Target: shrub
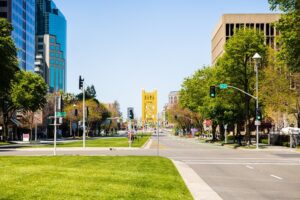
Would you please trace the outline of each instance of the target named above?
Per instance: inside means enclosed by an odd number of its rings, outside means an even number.
[[[268,144],[268,139],[263,139],[260,141],[264,144]]]
[[[289,142],[284,142],[283,141],[282,146],[289,147],[290,146]]]

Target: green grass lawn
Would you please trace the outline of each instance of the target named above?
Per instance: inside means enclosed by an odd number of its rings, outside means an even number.
[[[50,200],[62,200],[99,199],[103,200],[120,199],[143,199],[141,200],[156,199],[164,200],[169,199],[179,199],[188,200],[192,198],[182,179],[173,164],[169,159],[160,157],[117,157],[105,156],[101,157],[97,156],[59,156],[55,157],[0,157],[0,200],[33,200],[37,199]]]
[[[86,147],[127,147],[129,146],[128,139],[126,138],[117,137],[115,138],[109,138],[87,139],[86,142]],[[142,147],[150,137],[149,135],[144,135],[144,136],[137,138],[139,139],[134,140],[131,146],[134,147]],[[57,147],[82,147],[82,140],[78,141],[72,142],[58,143],[57,142]],[[29,146],[25,148],[32,147],[40,148],[47,147],[53,147],[53,144],[49,144],[47,145]]]
[[[4,142],[0,142],[0,146],[3,145],[9,145],[11,143]]]
[[[129,146],[128,139],[126,138],[99,138],[101,139],[87,140],[86,141],[86,147],[127,147]],[[133,140],[132,147],[141,147],[149,138],[149,136],[145,136],[143,137],[138,139],[134,141]],[[77,141],[75,142],[71,142],[62,144],[58,144],[57,147],[82,147],[82,141]]]

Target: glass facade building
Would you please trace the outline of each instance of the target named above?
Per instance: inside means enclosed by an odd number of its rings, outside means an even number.
[[[44,67],[48,73],[47,77],[45,79],[49,86],[50,92],[59,91],[66,91],[66,69],[67,71],[66,62],[66,34],[67,27],[66,20],[62,12],[56,7],[55,3],[51,0],[36,0],[36,33],[37,37],[36,42],[36,55],[42,55],[44,59],[44,64],[48,67]]]
[[[0,16],[8,19],[12,24],[14,29],[12,33],[12,37],[15,43],[18,50],[18,55],[19,65],[21,69],[33,71],[34,70],[35,54],[35,8],[36,4],[35,0],[0,0]]]

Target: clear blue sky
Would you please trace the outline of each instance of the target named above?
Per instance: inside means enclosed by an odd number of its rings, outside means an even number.
[[[126,107],[135,107],[136,116],[141,116],[141,88],[151,91],[156,88],[158,89],[158,98],[159,110],[162,110],[163,106],[168,100],[168,93],[175,90],[179,90],[182,82],[185,77],[192,75],[195,70],[211,63],[211,35],[222,14],[229,13],[263,13],[270,12],[267,0],[87,0],[83,1],[75,0],[54,0],[59,9],[64,13],[68,23],[67,63],[68,67],[67,76],[67,88],[68,92],[78,93],[78,75],[83,75],[88,85],[94,84],[98,99],[102,102],[108,102],[119,101],[124,116],[126,116]]]

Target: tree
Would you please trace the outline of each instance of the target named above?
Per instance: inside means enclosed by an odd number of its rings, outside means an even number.
[[[264,36],[255,30],[249,29],[244,29],[242,30],[238,30],[227,42],[225,46],[225,52],[221,58],[217,61],[217,65],[223,69],[223,76],[226,77],[228,83],[243,90],[248,93],[253,94],[255,90],[254,91],[255,81],[255,73],[253,69],[253,65],[252,58],[255,53],[259,53],[263,59],[262,67],[266,60],[267,48],[264,43]],[[250,121],[251,113],[254,113],[255,104],[254,100],[251,108],[250,105],[251,97],[248,96],[239,92],[235,92],[236,95],[231,97],[233,98],[232,102],[239,104],[242,111],[244,111],[242,118],[245,123],[246,135],[248,139],[249,143],[251,143],[250,132]],[[262,74],[260,71],[260,77]],[[251,109],[253,111],[250,113]]]
[[[118,122],[119,120],[120,122],[120,118],[122,114],[120,111],[120,106],[118,102],[119,101],[113,101],[115,102],[111,105],[113,106],[107,106],[107,109],[110,114],[110,117],[114,119],[110,119],[110,122],[108,128],[107,126],[107,130],[113,129],[113,131],[115,131],[119,129],[120,125]]]
[[[92,86],[87,86],[87,88],[85,90],[85,98],[86,100],[91,99],[96,99],[96,91],[94,85],[90,85]],[[77,95],[77,98],[80,100],[84,99],[83,98],[83,94],[81,93]]]
[[[277,23],[275,23],[276,28],[280,31],[280,35],[279,40],[281,44],[279,54],[279,58],[286,63],[289,69],[294,72],[300,72],[300,0],[269,0],[271,10],[276,10],[278,9],[285,12]]]
[[[43,78],[39,75],[32,72],[21,71],[15,74],[15,78],[12,80],[11,85],[10,95],[11,99],[11,107],[15,108],[15,110],[21,110],[25,113],[31,118],[29,121],[31,132],[32,130],[32,126],[34,119],[34,113],[38,110],[43,108],[47,102],[46,97],[48,88]],[[7,127],[8,118],[5,126]]]
[[[9,90],[10,86],[10,83],[18,69],[17,52],[17,50],[11,37],[11,33],[13,29],[11,24],[9,24],[7,20],[2,18],[0,18],[0,72],[1,70],[0,77],[0,99],[2,107],[3,109],[3,104],[4,98],[7,94]]]
[[[198,113],[193,112],[187,108],[183,108],[178,104],[176,104],[174,105],[168,109],[167,108],[167,113],[168,121],[172,123],[176,124],[176,128],[179,129],[183,130],[183,132],[184,134],[191,131],[192,126],[200,128],[202,128],[200,121],[200,117]]]
[[[180,104],[185,108],[187,108],[201,116],[201,120],[207,119],[211,119],[213,123],[212,128],[213,140],[217,139],[216,138],[216,129],[218,125],[221,131],[220,131],[222,138],[224,134],[224,130],[223,126],[228,123],[232,121],[232,117],[233,113],[232,108],[227,99],[232,99],[225,96],[229,96],[228,93],[233,92],[228,90],[226,91],[217,90],[217,95],[214,99],[209,96],[209,90],[210,86],[214,86],[226,82],[220,78],[223,77],[221,68],[217,66],[213,67],[205,67],[195,72],[192,77],[186,78],[182,84],[182,88],[180,92]]]
[[[263,77],[260,81],[259,94],[259,98],[262,103],[264,107],[264,112],[265,118],[270,117],[275,124],[277,130],[279,128],[282,123],[283,116],[288,114],[291,110],[293,106],[294,102],[294,95],[290,88],[290,83],[288,78],[289,72],[287,68],[281,61],[276,58],[276,53],[273,49],[269,48],[268,51],[268,61],[267,65],[263,70]]]
[[[284,12],[281,17],[279,21],[275,24],[276,28],[280,31],[280,35],[279,39],[280,45],[280,50],[278,54],[279,59],[286,64],[292,75],[293,80],[295,88],[294,92],[295,100],[293,112],[295,116],[297,121],[298,127],[300,127],[300,85],[299,81],[300,73],[300,0],[269,0],[271,10],[276,10],[278,9]]]
[[[48,89],[47,85],[44,80],[41,76],[32,72],[21,71],[16,74],[16,75],[11,85],[11,97],[13,105],[19,109],[21,109],[25,111],[29,111],[34,112],[42,108],[43,108],[47,101],[46,102],[47,89]]]
[[[108,112],[108,111],[103,104],[98,102],[98,100],[90,99],[85,102],[85,107],[87,108],[88,112],[88,114],[86,111],[87,121],[86,119],[87,125],[87,135],[91,130],[92,132],[98,129],[100,132],[101,124],[101,123],[109,117]],[[67,114],[66,120],[73,121],[79,122],[77,121],[82,121],[83,117],[83,105],[82,101],[78,101],[76,102],[75,103],[75,107],[73,106],[74,102],[71,104],[66,105],[65,110]],[[75,116],[74,110],[77,109],[77,116]]]

